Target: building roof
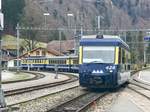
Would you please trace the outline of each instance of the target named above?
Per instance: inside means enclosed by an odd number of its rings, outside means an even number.
[[[20,56],[20,58],[25,56],[29,54],[27,53],[32,53],[40,49],[44,49],[45,50],[51,54],[56,55],[54,56],[59,56],[64,55],[59,52],[53,49],[49,49],[49,50],[45,48],[39,47],[37,48],[36,48],[28,52],[27,52]]]
[[[52,41],[48,43],[47,49],[50,50],[48,49],[53,49],[60,52],[60,48],[61,48],[61,52],[64,53],[74,49],[74,40],[65,40],[64,42],[64,40],[60,42],[61,41],[56,40],[54,41]]]

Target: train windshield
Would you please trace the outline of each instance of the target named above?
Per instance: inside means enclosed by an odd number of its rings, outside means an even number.
[[[110,46],[109,48],[109,46],[105,47],[101,46],[84,46],[83,49],[83,63],[114,63],[114,61],[115,57],[114,59],[115,53],[115,47]]]

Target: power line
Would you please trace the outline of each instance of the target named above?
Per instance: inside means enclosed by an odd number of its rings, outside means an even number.
[[[24,30],[57,30],[68,31],[68,30],[72,31],[76,30],[80,30],[80,28],[68,28],[70,29],[66,28],[52,28],[38,27],[29,27],[21,26],[15,29]],[[101,29],[98,31],[103,32],[131,32],[129,31],[134,32],[145,31],[149,32],[148,31],[150,32],[150,29],[122,29],[118,30],[114,29]],[[90,29],[83,27],[83,31],[97,31],[97,28]]]

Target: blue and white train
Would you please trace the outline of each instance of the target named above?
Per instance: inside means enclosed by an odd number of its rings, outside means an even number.
[[[129,80],[130,76],[130,55],[129,46],[120,38],[118,36],[106,35],[98,36],[100,35],[92,35],[86,37],[86,36],[80,40],[79,57],[79,82],[81,86],[89,88],[115,88],[123,84]]]

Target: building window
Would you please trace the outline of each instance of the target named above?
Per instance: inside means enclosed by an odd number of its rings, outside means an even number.
[[[40,54],[40,52],[38,51],[36,51],[36,56],[39,56]]]
[[[46,54],[46,52],[44,51],[42,51],[42,56],[45,56]]]

